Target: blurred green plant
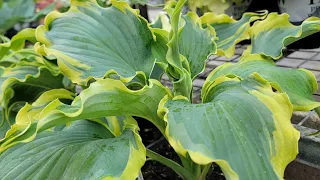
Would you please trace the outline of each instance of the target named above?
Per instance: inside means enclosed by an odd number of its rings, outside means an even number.
[[[39,18],[43,17],[50,12],[55,9],[55,3],[50,4],[50,5],[38,12],[36,12],[36,4],[35,0],[0,0],[0,34],[3,34],[8,30],[15,26],[17,23],[30,22],[39,20]]]

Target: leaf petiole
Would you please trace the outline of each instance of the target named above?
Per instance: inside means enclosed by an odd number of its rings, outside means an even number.
[[[196,179],[193,174],[192,174],[180,165],[177,163],[167,158],[166,158],[159,154],[149,149],[146,149],[146,155],[153,160],[157,161],[167,166],[177,173],[179,176],[185,180],[192,180]]]

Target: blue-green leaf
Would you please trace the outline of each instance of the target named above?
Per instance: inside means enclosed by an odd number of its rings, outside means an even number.
[[[6,151],[0,155],[0,175],[1,179],[26,179],[31,176],[34,179],[101,179],[105,178],[116,179],[130,179],[134,180],[138,175],[140,169],[144,163],[146,158],[146,151],[137,132],[138,127],[135,121],[126,122],[126,127],[120,136],[115,137],[103,126],[97,123],[82,120],[72,124],[60,131],[48,132],[50,131],[43,132],[32,142],[14,147]]]

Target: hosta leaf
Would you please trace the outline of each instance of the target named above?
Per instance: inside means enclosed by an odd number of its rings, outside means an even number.
[[[71,92],[65,89],[53,89],[42,93],[38,99],[32,103],[32,107],[28,104],[23,103],[24,107],[18,110],[21,110],[15,115],[11,119],[10,117],[3,122],[7,122],[9,126],[9,131],[4,132],[5,136],[1,136],[0,142],[1,142],[6,139],[4,137],[14,136],[19,136],[24,133],[26,129],[31,127],[30,126],[29,119],[35,119],[43,109],[45,107],[50,103],[55,100],[58,99],[63,100],[67,100],[69,101],[74,99],[74,94]],[[11,108],[9,108],[8,112],[11,112]],[[28,138],[26,142],[30,142],[28,140]],[[10,125],[14,125],[12,126],[10,128]],[[17,121],[14,120],[17,119]],[[15,128],[17,127],[18,129]]]
[[[308,111],[316,107],[320,106],[320,103],[313,99],[312,95],[318,88],[316,80],[314,75],[310,71],[302,69],[289,69],[280,67],[276,67],[273,61],[264,59],[260,56],[247,56],[242,60],[235,64],[228,63],[224,64],[211,72],[207,79],[208,82],[205,83],[204,88],[205,88],[213,81],[221,75],[234,74],[242,78],[247,78],[252,72],[257,72],[265,79],[270,82],[273,87],[278,91],[287,93],[293,106],[295,111]]]
[[[102,78],[110,74],[118,73],[124,81],[129,81],[136,76],[144,83],[149,78],[156,59],[152,56],[151,45],[155,43],[154,36],[149,27],[148,23],[145,19],[138,15],[136,11],[130,8],[128,4],[124,2],[111,1],[113,5],[110,7],[104,8],[100,6],[93,0],[73,0],[69,11],[65,13],[52,12],[46,18],[45,25],[37,28],[37,39],[43,46],[37,45],[38,51],[45,55],[52,55],[56,57],[61,71],[74,82],[85,84],[90,77],[98,78]]]
[[[172,1],[168,1],[165,8],[164,8],[170,16],[171,28],[169,35],[169,42],[167,43],[168,49],[166,56],[166,58],[168,65],[166,68],[166,73],[169,78],[173,80],[173,87],[175,95],[183,95],[189,97],[191,93],[192,89],[192,81],[189,64],[188,60],[184,56],[180,54],[179,33],[179,29],[182,23],[181,18],[181,14],[183,6],[186,0],[179,0],[178,2]]]
[[[25,41],[35,42],[36,41],[35,34],[35,29],[27,28],[22,30],[14,36],[13,36],[11,40],[4,38],[4,40],[1,44],[0,42],[0,60],[2,60],[2,59],[9,51],[10,50],[16,51],[21,49],[24,48],[25,44]]]
[[[154,57],[157,61],[159,63],[166,63],[166,54],[168,50],[167,44],[169,40],[168,38],[169,34],[166,30],[158,29],[153,29],[154,34],[158,43],[154,43],[152,47],[152,53]]]
[[[0,152],[17,143],[27,141],[34,138],[37,133],[57,125],[65,124],[80,119],[92,119],[113,116],[136,116],[144,118],[150,121],[158,127],[160,131],[164,132],[164,123],[162,119],[157,116],[157,111],[159,102],[165,95],[170,94],[169,89],[163,87],[160,82],[153,80],[149,80],[149,85],[139,90],[134,91],[129,89],[119,80],[107,79],[103,79],[93,83],[86,89],[81,92],[70,105],[63,103],[56,99],[46,106],[40,106],[27,104],[19,112],[16,119],[16,123],[8,132],[6,137],[2,142],[0,148]]]
[[[225,14],[217,15],[213,13],[205,13],[201,18],[202,23],[204,26],[211,25],[214,29],[216,33],[218,40],[216,40],[217,46],[217,54],[221,56],[232,57],[235,52],[235,45],[241,41],[249,39],[249,35],[248,33],[250,26],[251,22],[265,18],[267,14],[267,11],[262,11],[258,13],[244,13],[241,19],[237,21]]]
[[[243,54],[261,54],[272,57],[273,59],[277,59],[281,58],[282,54],[282,49],[286,46],[302,38],[312,34],[320,31],[320,18],[315,17],[311,17],[307,19],[299,26],[292,25],[289,21],[289,14],[283,14],[279,15],[276,13],[270,13],[266,19],[262,21],[256,21],[249,31],[250,36],[251,40],[251,44],[248,48]]]
[[[159,114],[164,115],[164,119],[167,123],[166,133],[170,143],[177,152],[183,155],[189,154],[194,162],[205,165],[211,162],[216,162],[221,168],[224,174],[227,179],[283,179],[284,170],[288,163],[295,159],[298,152],[298,146],[299,132],[295,130],[290,121],[292,111],[292,107],[288,97],[284,94],[273,92],[269,83],[256,74],[253,75],[243,80],[233,76],[228,77],[222,76],[210,84],[209,88],[204,89],[204,104],[191,104],[183,96],[178,96],[171,100],[168,98],[163,100],[160,107]]]
[[[0,62],[0,66],[7,67],[9,67],[16,64],[20,64],[18,63],[22,61],[29,62],[38,62],[44,64],[44,58],[37,54],[35,52],[32,48],[24,48],[26,49],[22,49],[15,51],[10,51],[2,58]]]
[[[145,162],[146,154],[145,148],[142,143],[140,137],[137,132],[138,128],[136,122],[127,122],[126,128],[119,137],[114,137],[105,127],[93,122],[82,120],[77,122],[72,123],[70,127],[65,128],[61,131],[47,132],[43,132],[32,142],[11,148],[0,155],[0,166],[1,170],[0,175],[3,179],[26,179],[31,177],[33,179],[101,179],[105,178],[110,179],[135,179],[138,175],[140,169]]]
[[[179,33],[179,40],[178,38],[179,46],[179,50],[181,55],[185,56],[185,57],[189,64],[191,75],[193,79],[200,73],[204,70],[206,61],[208,56],[213,53],[216,53],[216,45],[214,42],[214,30],[210,25],[205,29],[202,28],[200,18],[195,13],[189,12],[188,14],[183,16],[182,19],[184,19],[185,23],[181,29]]]
[[[167,66],[166,55],[166,54],[168,50],[167,44],[169,40],[168,41],[169,35],[168,31],[161,29],[153,29],[154,34],[156,38],[157,43],[154,43],[152,46],[152,53],[157,62],[151,74],[151,78],[154,79],[160,80],[164,70],[165,70]]]
[[[62,81],[64,77],[58,73],[54,73],[41,64],[34,62],[25,62],[21,61],[21,62],[13,66],[9,67],[0,67],[0,85],[1,83],[0,97],[1,105],[3,109],[5,118],[9,118],[9,114],[12,108],[19,103],[32,102],[36,100],[39,96],[39,95],[48,90],[58,88],[63,88],[64,86]]]

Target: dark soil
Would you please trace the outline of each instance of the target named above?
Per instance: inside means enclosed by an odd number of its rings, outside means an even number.
[[[138,121],[140,129],[140,135],[142,138],[143,142],[146,147],[156,141],[159,141],[155,144],[148,148],[155,152],[180,164],[180,160],[179,157],[168,143],[162,136],[160,132],[153,124],[146,120],[139,120]],[[171,180],[180,180],[181,178],[172,170],[166,166],[156,161],[148,160],[142,168],[142,173],[145,180],[164,180],[162,179]],[[207,179],[214,180],[225,180],[225,179],[219,167],[215,164],[213,164],[213,171],[208,173]]]

